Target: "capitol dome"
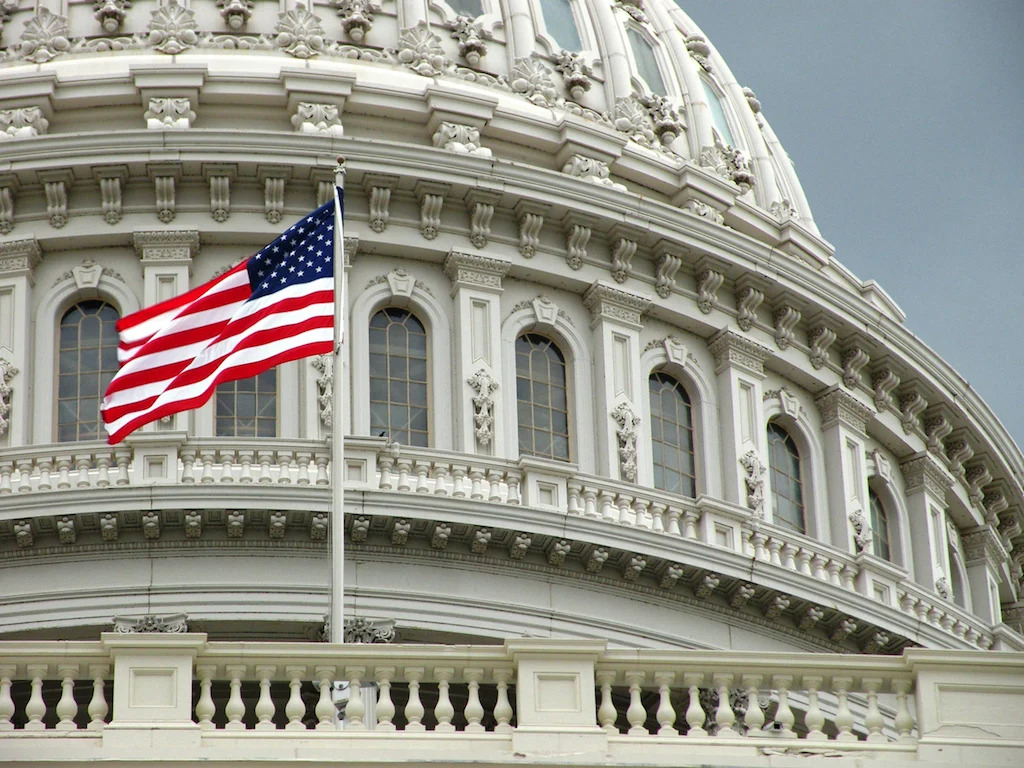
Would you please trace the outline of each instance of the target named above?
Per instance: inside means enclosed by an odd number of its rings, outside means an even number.
[[[791,163],[752,90],[741,85],[695,23],[670,0],[335,0],[313,3],[0,0],[0,641],[0,673],[12,695],[12,723],[33,722],[33,701],[69,729],[78,722],[55,699],[73,695],[84,712],[98,659],[136,658],[110,630],[188,629],[197,678],[190,717],[203,727],[209,690],[230,728],[235,694],[257,697],[281,726],[290,679],[294,702],[330,660],[305,650],[304,677],[284,667],[322,633],[331,584],[330,431],[345,430],[345,611],[354,631],[426,660],[437,642],[471,649],[448,678],[426,661],[425,685],[499,686],[495,728],[510,669],[543,645],[553,660],[581,652],[626,728],[669,722],[655,697],[683,696],[676,729],[700,736],[694,709],[698,688],[719,734],[732,735],[726,691],[745,691],[744,736],[761,728],[749,692],[766,689],[764,711],[786,727],[786,664],[807,679],[792,691],[799,732],[910,744],[905,708],[912,678],[893,671],[918,649],[976,651],[983,667],[1023,651],[1024,459],[996,418],[956,372],[903,326],[904,314],[882,288],[843,267],[818,229]],[[329,357],[307,358],[220,388],[208,404],[149,425],[114,447],[105,443],[99,401],[116,368],[117,319],[219,276],[331,197],[337,156],[345,156],[346,374],[336,382]],[[655,662],[699,650],[746,666],[666,683]],[[844,674],[811,672],[809,664],[852,664],[850,696],[865,695],[851,733]],[[404,667],[378,654],[358,668],[389,691],[378,670]],[[876,676],[885,682],[885,726],[877,725]],[[789,654],[750,683],[758,658]],[[349,405],[339,414],[329,406],[336,385]],[[605,710],[601,733],[615,732],[615,711]],[[32,673],[33,647],[51,654]],[[75,676],[58,672],[74,652]]]

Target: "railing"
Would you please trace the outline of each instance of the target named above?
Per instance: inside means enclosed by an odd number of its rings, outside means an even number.
[[[786,574],[795,574],[868,599],[912,620],[915,626],[935,628],[964,643],[985,649],[993,646],[992,628],[951,602],[911,582],[906,572],[868,556],[854,556],[818,541],[753,520],[747,509],[706,497],[695,500],[576,472],[570,467],[562,472],[564,487],[553,509],[566,515],[700,543],[756,561],[763,577],[792,582]],[[43,494],[136,486],[302,488],[322,494],[329,481],[329,453],[321,440],[262,440],[241,448],[235,440],[145,434],[128,446],[112,447],[102,443],[80,443],[0,451],[0,512],[6,498],[21,511],[23,498],[47,499]],[[532,502],[548,510],[552,505],[532,498],[535,476],[545,472],[532,464],[431,449],[401,447],[376,439],[356,438],[346,441],[349,488],[519,506]],[[29,515],[12,521],[11,530],[19,548],[34,545]],[[782,595],[766,610],[777,614],[787,610],[790,602]],[[51,528],[67,533],[60,541],[73,540],[66,519]],[[797,622],[813,625],[816,615],[813,608]],[[869,649],[885,645],[884,633],[868,643]],[[308,510],[327,501],[310,497]],[[73,518],[74,510],[63,510],[62,515]]]
[[[262,735],[265,754],[287,760],[294,743],[265,741],[271,735],[331,734],[341,739],[360,732],[385,740],[396,731],[478,740],[480,762],[502,761],[531,744],[540,752],[553,732],[580,739],[579,751],[614,755],[617,746],[649,741],[667,752],[653,761],[680,760],[694,748],[747,747],[753,757],[770,750],[861,754],[866,750],[900,753],[904,759],[927,759],[932,744],[958,743],[965,761],[974,747],[989,749],[986,754],[1024,755],[1024,730],[1016,716],[1024,707],[1024,655],[911,649],[899,657],[737,652],[610,650],[597,641],[511,639],[502,646],[357,645],[207,642],[205,634],[105,634],[100,642],[0,643],[0,729],[8,758],[23,755],[14,736],[35,737],[23,754],[38,760],[71,758],[39,738],[68,731],[114,740],[135,729],[171,728],[159,744],[171,749],[178,732],[184,746],[209,734]],[[965,736],[961,725],[983,721],[986,727]],[[400,741],[386,752],[400,755]]]

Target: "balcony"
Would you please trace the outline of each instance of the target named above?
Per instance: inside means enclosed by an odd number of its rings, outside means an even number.
[[[1024,655],[909,649],[900,656],[613,650],[596,641],[509,640],[502,646],[374,645],[210,642],[204,634],[104,634],[99,642],[0,643],[0,741],[6,761],[74,762],[174,755],[177,765],[258,758],[269,761],[343,760],[369,763],[470,761],[487,764],[538,763],[677,765],[684,764],[776,765],[778,755],[828,756],[832,763],[860,765],[870,758],[934,764],[1019,765],[1024,757]]]

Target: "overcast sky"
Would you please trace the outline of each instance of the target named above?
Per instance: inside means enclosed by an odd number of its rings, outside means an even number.
[[[677,0],[727,62],[739,82],[755,90],[764,114],[792,159],[822,235],[835,246],[835,256],[863,280],[875,278],[907,314],[906,326],[952,365],[986,401],[1020,446],[1024,446],[1024,127],[1024,0]]]

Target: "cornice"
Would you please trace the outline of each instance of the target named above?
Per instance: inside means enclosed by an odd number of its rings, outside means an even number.
[[[637,329],[641,328],[643,315],[649,311],[654,303],[643,297],[611,286],[596,280],[583,294],[583,304],[590,312],[595,323],[604,320],[621,323]]]
[[[715,360],[715,372],[719,373],[728,367],[736,367],[758,377],[764,377],[764,362],[772,355],[771,350],[727,328],[721,330],[712,337],[708,343],[708,348]]]
[[[929,493],[940,501],[944,499],[945,493],[953,484],[954,480],[938,462],[928,453],[919,453],[900,463],[900,466],[904,477],[906,493],[910,494],[923,490]]]
[[[502,279],[509,271],[511,267],[511,262],[470,253],[451,250],[444,260],[444,271],[451,281],[453,293],[460,287],[464,287],[488,290],[492,292],[500,292],[502,288]]]
[[[816,398],[815,402],[821,415],[823,429],[828,429],[837,424],[847,427],[861,435],[866,437],[866,425],[875,415],[875,411],[837,385],[827,390]]]

